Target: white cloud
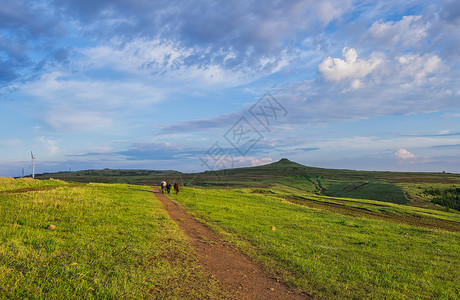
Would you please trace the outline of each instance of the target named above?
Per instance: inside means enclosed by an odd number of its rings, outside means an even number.
[[[460,118],[460,113],[445,113],[447,114],[443,114],[442,117],[446,119],[456,118]]]
[[[113,122],[111,118],[102,115],[101,113],[93,111],[74,111],[65,109],[61,110],[56,109],[48,113],[46,117],[45,122],[55,129],[59,131],[74,131],[78,132],[87,131],[97,131],[112,127],[113,126]]]
[[[430,148],[442,145],[455,145],[460,143],[460,139],[455,137],[448,136],[438,137],[425,137],[421,136],[409,137],[406,136],[402,137],[390,137],[386,138],[375,136],[355,136],[350,137],[327,139],[314,139],[310,140],[306,143],[298,143],[297,148],[309,147],[332,150],[335,151],[345,150],[369,152],[374,151],[378,151],[382,149],[394,149],[403,144],[408,148],[420,149],[423,148]]]
[[[410,152],[407,149],[401,148],[395,154],[396,157],[402,159],[402,160],[415,159],[415,156]]]
[[[42,108],[36,117],[56,130],[65,132],[72,131],[96,131],[109,128],[114,125],[113,119],[120,120],[132,113],[138,112],[151,107],[164,99],[164,95],[157,87],[149,85],[148,82],[115,80],[111,81],[95,80],[80,76],[71,77],[70,73],[57,71],[43,76],[35,82],[29,82],[23,86],[21,92],[29,98],[33,97]]]
[[[451,130],[442,130],[438,133],[441,135],[449,134],[449,133],[453,131]]]
[[[273,159],[269,158],[270,157],[267,157],[263,158],[259,158],[261,159],[255,158],[250,159],[251,165],[252,166],[258,166],[268,164],[273,162]]]
[[[408,87],[412,86],[412,83],[419,85],[423,84],[425,82],[431,77],[435,76],[437,72],[443,71],[444,67],[440,57],[436,55],[432,54],[419,55],[417,54],[406,54],[408,55],[401,56],[397,58],[399,65],[400,72],[399,75],[401,79],[408,78],[410,82],[402,85]]]
[[[363,86],[362,81],[358,80],[360,79],[356,79],[352,81],[351,86],[352,89],[358,89],[362,87]]]
[[[103,107],[104,109],[117,107],[128,104],[133,105],[139,105],[158,102],[164,98],[158,88],[153,87],[146,82],[121,80],[105,81],[101,79],[97,80],[76,76],[69,80],[70,73],[57,71],[45,75],[35,82],[31,82],[23,86],[22,90],[30,96],[34,96],[49,103],[61,106],[67,105],[78,106]]]
[[[255,166],[259,166],[271,163],[273,162],[273,159],[269,157],[264,157],[260,158],[248,156],[243,156],[245,157],[237,156],[239,157],[234,157],[234,166],[232,167],[240,167]]]
[[[334,1],[319,1],[318,11],[317,12],[321,20],[326,24],[330,23],[333,20],[338,18],[348,11],[352,5],[352,1],[348,0],[336,0]]]
[[[345,47],[342,51],[342,55],[344,59],[328,57],[322,63],[318,65],[318,69],[322,76],[328,81],[337,82],[348,79],[353,79],[352,87],[357,88],[361,87],[361,82],[358,80],[367,76],[379,65],[384,61],[375,54],[372,54],[369,60],[359,59],[357,52],[354,48]]]
[[[112,41],[104,45],[85,49],[81,52],[85,57],[82,67],[88,70],[101,69],[110,69],[140,76],[149,77],[151,82],[155,82],[168,80],[176,82],[180,81],[184,83],[193,84],[194,88],[202,86],[206,87],[215,85],[225,87],[235,86],[249,82],[259,76],[273,73],[288,65],[294,54],[289,54],[285,51],[281,51],[275,56],[264,55],[257,58],[248,63],[231,63],[237,59],[241,59],[232,48],[224,49],[214,52],[206,47],[188,47],[179,42],[157,38],[151,40],[138,38],[127,42]]]
[[[136,72],[147,70],[148,72],[162,72],[180,68],[185,63],[185,59],[196,52],[191,48],[184,47],[179,44],[171,41],[155,39],[153,40],[139,39],[135,39],[127,43],[122,43],[115,41],[105,45],[83,49],[82,52],[86,57],[87,68],[92,69],[109,68],[121,71]]]
[[[59,151],[59,147],[57,146],[57,142],[53,140],[45,138],[44,136],[41,136],[39,139],[47,151],[48,156],[53,156]]]
[[[374,23],[369,30],[369,36],[389,48],[393,48],[398,46],[409,47],[414,45],[422,41],[424,41],[427,34],[427,29],[429,28],[429,24],[425,24],[421,16],[403,16],[401,20],[397,22],[392,21],[386,22],[378,21]]]

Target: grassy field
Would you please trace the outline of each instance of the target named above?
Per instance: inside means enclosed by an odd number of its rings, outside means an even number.
[[[123,299],[204,299],[209,298],[218,299],[224,297],[216,282],[206,274],[192,257],[193,252],[184,235],[163,209],[161,205],[154,197],[149,187],[112,184],[70,184],[56,180],[44,181],[25,179],[0,178],[0,299]]]
[[[192,252],[183,234],[154,198],[148,185],[158,185],[161,180],[179,182],[183,188],[179,194],[170,196],[184,205],[200,219],[285,282],[309,292],[319,299],[414,299],[457,299],[460,292],[460,212],[432,203],[435,197],[453,198],[460,187],[460,174],[373,172],[311,168],[284,159],[276,163],[258,167],[189,174],[172,171],[112,170],[66,172],[37,176],[41,178],[57,177],[72,181],[19,179],[0,179],[0,297],[13,298],[82,298],[223,298],[216,282],[204,272],[190,256]],[[87,184],[83,182],[107,182],[112,184]],[[138,186],[113,183],[134,183]]]
[[[216,189],[186,188],[172,198],[186,206],[190,211],[273,273],[290,284],[308,291],[320,299],[457,299],[460,294],[460,215],[455,212],[450,213],[375,201],[327,197],[309,194],[299,195],[296,187],[285,187],[281,190],[262,188]],[[421,220],[413,225],[412,220]]]

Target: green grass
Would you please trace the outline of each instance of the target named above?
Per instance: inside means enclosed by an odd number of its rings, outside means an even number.
[[[251,256],[266,268],[294,286],[304,289],[320,299],[341,299],[346,298],[363,299],[457,299],[460,292],[460,233],[412,226],[379,219],[349,216],[322,209],[305,207],[287,202],[280,195],[260,190],[253,194],[252,189],[208,189],[184,188],[179,195],[171,196],[184,205],[199,218],[208,223],[211,227]],[[395,213],[424,214],[437,218],[439,213],[446,219],[458,220],[458,215],[415,208],[406,211],[405,206],[388,203],[383,207]],[[350,199],[349,205],[370,206],[376,202]],[[271,226],[275,226],[276,230],[271,230]]]
[[[0,193],[0,299],[124,299],[178,299],[223,298],[216,282],[202,270],[193,257],[193,252],[185,236],[154,197],[149,187],[122,185],[90,184],[73,186],[61,184],[55,188],[30,192]],[[26,186],[32,188],[55,185],[55,181],[43,181],[2,179],[0,186],[4,190],[17,190]],[[57,227],[53,230],[47,228],[51,224]]]
[[[352,198],[361,199],[379,200],[380,201],[401,204],[405,204],[408,202],[405,197],[403,189],[397,185],[388,183],[380,180],[378,181],[366,181],[322,180],[322,185],[325,189],[324,194],[331,196]]]

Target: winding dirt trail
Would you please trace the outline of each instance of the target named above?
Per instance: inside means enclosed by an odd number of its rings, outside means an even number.
[[[154,187],[154,195],[161,202],[170,216],[179,226],[189,238],[197,256],[198,262],[211,274],[217,279],[228,293],[234,299],[310,299],[312,298],[301,291],[292,289],[270,277],[264,270],[252,262],[249,257],[234,248],[228,243],[224,241],[214,232],[203,224],[195,220],[191,215],[187,213],[177,204],[161,193],[159,189]]]

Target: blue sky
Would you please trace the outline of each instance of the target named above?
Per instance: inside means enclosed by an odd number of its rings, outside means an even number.
[[[113,168],[174,169],[187,172],[270,163],[284,157],[309,166],[369,170],[460,172],[460,3],[456,1],[311,1],[206,1],[56,0],[42,1],[0,0],[0,126],[0,176],[19,176],[23,167],[26,174],[30,174],[30,150],[36,155],[36,172]]]

